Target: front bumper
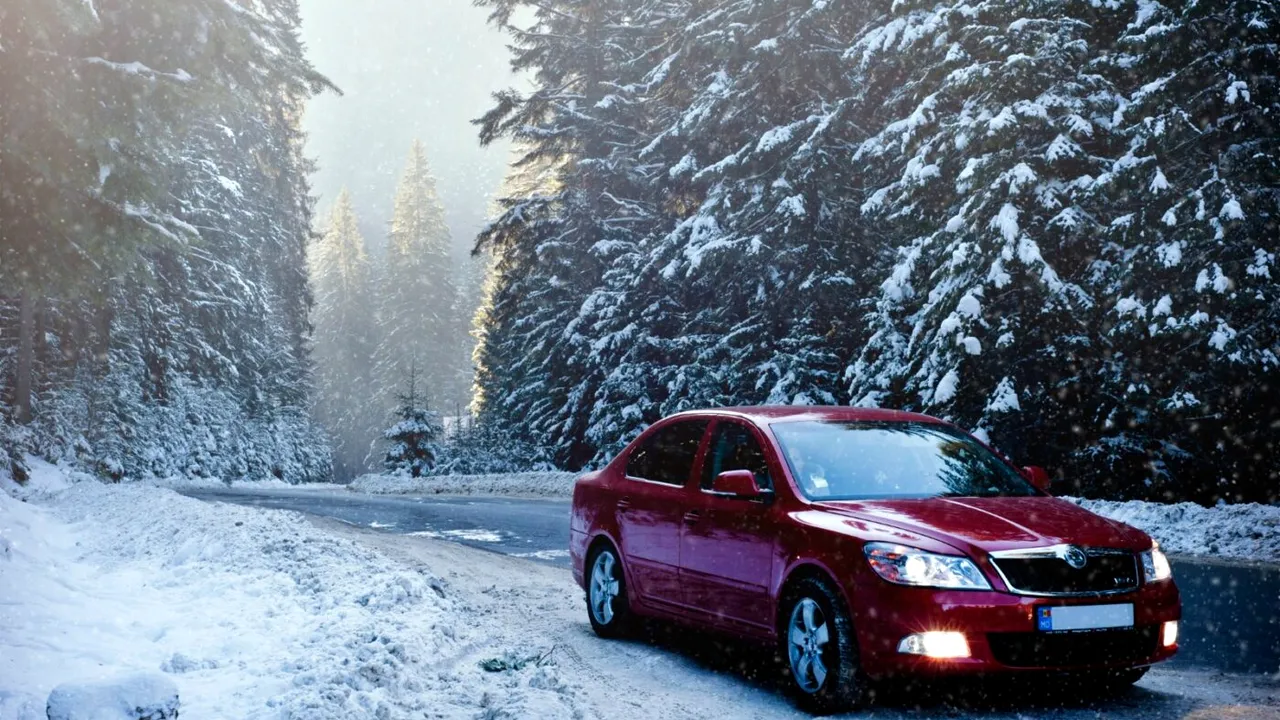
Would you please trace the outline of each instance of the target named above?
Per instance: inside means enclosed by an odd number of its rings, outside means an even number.
[[[1163,622],[1181,619],[1180,596],[1172,580],[1141,586],[1135,591],[1123,594],[1087,597],[1032,597],[997,591],[953,591],[906,587],[878,581],[846,589],[852,601],[856,631],[865,671],[872,676],[907,674],[944,675],[948,674],[1123,669],[1150,665],[1171,658],[1178,646],[1164,647],[1159,634]],[[1035,607],[1114,603],[1133,603],[1135,628],[1125,631],[1093,631],[1074,633],[1045,633],[1036,631]],[[897,646],[906,635],[931,631],[957,631],[965,634],[971,657],[951,659],[938,659],[900,653]]]

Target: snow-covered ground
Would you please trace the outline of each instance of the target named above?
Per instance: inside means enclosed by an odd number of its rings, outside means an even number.
[[[65,682],[82,685],[54,693],[58,708],[88,697],[116,699],[109,682],[162,700],[171,686],[178,690],[183,718],[494,718],[802,718],[782,692],[776,670],[757,649],[733,651],[688,631],[660,633],[654,641],[601,641],[589,631],[581,591],[563,569],[422,536],[395,535],[282,511],[198,501],[152,485],[108,486],[37,462],[35,477],[26,489],[0,479],[0,699],[0,720],[43,719],[50,693]],[[1280,702],[1276,680],[1160,667],[1124,698],[1112,701],[1058,696],[990,700],[980,693],[974,711],[988,718],[1110,718],[1274,717]],[[880,704],[858,717],[924,719],[957,715],[946,693],[893,695],[892,688]]]
[[[399,494],[422,495],[438,494],[459,495],[493,495],[519,497],[571,498],[575,480],[579,474],[566,472],[528,472],[519,473],[480,475],[460,475],[414,478],[403,476],[369,474],[359,477],[348,486],[351,491],[374,494]]]
[[[577,717],[573,688],[549,661],[515,672],[487,673],[478,666],[483,659],[540,657],[551,649],[510,638],[498,643],[467,617],[471,601],[425,567],[407,567],[359,544],[317,529],[298,514],[200,502],[154,486],[107,486],[91,480],[75,483],[49,465],[37,462],[30,486],[19,489],[6,479],[0,495],[0,720],[45,718],[46,700],[57,685],[135,679],[140,672],[167,676],[178,686],[183,718]]]
[[[1280,563],[1280,507],[1257,504],[1221,505],[1209,508],[1192,503],[1163,504],[1138,501],[1121,502],[1067,498],[1096,513],[1142,529],[1158,541],[1166,552],[1181,554],[1223,557]]]

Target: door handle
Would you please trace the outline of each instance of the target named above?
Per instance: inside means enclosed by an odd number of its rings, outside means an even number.
[[[683,518],[685,525],[694,525],[701,519],[701,513],[697,511],[689,511],[684,514]]]
[[[619,512],[624,512],[630,509],[631,505],[630,498],[625,497],[616,502],[616,507]]]

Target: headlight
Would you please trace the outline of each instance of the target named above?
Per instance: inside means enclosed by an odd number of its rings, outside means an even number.
[[[1156,542],[1151,549],[1142,553],[1141,558],[1143,569],[1144,581],[1148,583],[1166,580],[1172,577],[1171,567],[1168,560]]]
[[[954,589],[990,589],[990,584],[972,561],[964,557],[935,554],[904,546],[887,543],[869,543],[864,546],[864,553],[872,569],[882,578],[892,583],[915,586]]]

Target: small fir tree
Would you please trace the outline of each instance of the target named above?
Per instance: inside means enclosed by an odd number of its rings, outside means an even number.
[[[383,436],[388,445],[384,460],[384,466],[388,473],[416,477],[427,475],[435,465],[440,454],[439,440],[444,433],[439,414],[419,405],[420,400],[416,385],[416,367],[410,366],[408,393],[400,396],[401,406],[398,414],[399,420],[386,431]]]

